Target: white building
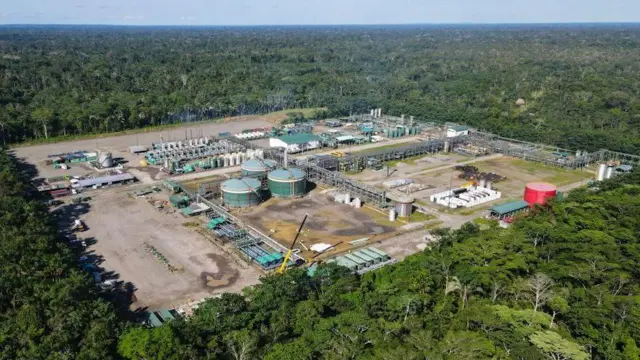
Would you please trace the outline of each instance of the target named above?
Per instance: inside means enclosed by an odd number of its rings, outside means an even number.
[[[308,133],[300,133],[296,134],[286,135],[276,138],[270,138],[270,147],[287,149],[289,153],[292,153],[320,148],[320,138],[314,134]]]
[[[468,135],[469,133],[469,127],[463,126],[452,126],[447,129],[447,137],[455,137],[463,135]]]

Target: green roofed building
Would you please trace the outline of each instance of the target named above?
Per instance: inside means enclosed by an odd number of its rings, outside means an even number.
[[[494,206],[489,209],[489,213],[491,217],[495,217],[496,218],[501,219],[512,216],[529,209],[529,205],[526,201],[522,200],[519,200],[511,202]]]

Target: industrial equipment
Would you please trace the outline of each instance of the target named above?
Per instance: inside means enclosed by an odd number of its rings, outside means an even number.
[[[282,273],[286,270],[287,264],[291,256],[294,247],[297,241],[299,236],[308,216],[306,213],[298,229],[294,239],[284,258],[282,263],[280,267],[277,271],[278,273]]]

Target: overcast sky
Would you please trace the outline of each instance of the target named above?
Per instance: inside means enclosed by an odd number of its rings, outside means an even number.
[[[640,22],[640,0],[418,0],[0,0],[0,24],[115,24],[138,25],[232,25],[303,24],[394,24],[417,23],[542,23],[565,22]]]

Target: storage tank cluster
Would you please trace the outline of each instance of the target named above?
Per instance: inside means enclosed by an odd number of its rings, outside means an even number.
[[[338,203],[343,203],[347,205],[350,205],[355,208],[358,209],[362,207],[362,200],[359,198],[353,198],[353,201],[351,195],[348,193],[335,193],[334,196],[334,201]]]
[[[242,178],[224,181],[221,185],[222,198],[225,205],[233,208],[254,206],[259,204],[270,193],[272,197],[281,198],[292,198],[302,196],[306,193],[307,187],[307,174],[302,170],[298,168],[281,168],[273,170],[277,165],[275,161],[269,160],[250,159],[241,165]],[[267,192],[263,187],[261,179],[265,175],[267,179]]]
[[[502,193],[487,187],[475,186],[469,186],[471,187],[466,187],[449,190],[439,193],[430,196],[430,201],[437,203],[437,204],[455,209],[461,207],[469,208],[483,204],[501,198]]]
[[[549,183],[539,182],[529,183],[525,186],[524,196],[524,200],[531,206],[538,205],[544,205],[550,198],[554,198],[557,194],[557,188],[553,185]]]
[[[169,142],[154,143],[153,148],[157,150],[167,151],[172,150],[178,150],[190,148],[203,147],[210,143],[210,139],[207,137],[201,137],[203,138],[198,138]]]
[[[395,128],[385,128],[383,131],[384,136],[388,138],[396,138],[405,136],[416,135],[420,133],[420,129],[417,127],[399,126]]]

